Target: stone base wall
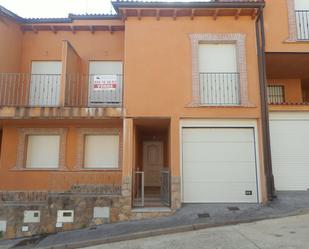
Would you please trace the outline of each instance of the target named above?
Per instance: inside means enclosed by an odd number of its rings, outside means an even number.
[[[69,191],[63,192],[14,192],[12,191],[0,192],[0,232],[3,238],[12,238],[43,234],[83,228],[120,221],[134,220],[166,216],[174,214],[177,209],[181,207],[180,190],[180,177],[171,177],[171,210],[164,212],[140,212],[132,211],[132,177],[124,177],[122,186],[106,185],[74,185]],[[58,211],[73,211],[73,221],[67,222],[59,222]],[[25,220],[25,211],[39,211],[39,220],[33,221]],[[4,226],[6,231],[1,232]]]
[[[181,180],[179,176],[172,176],[171,179],[171,209],[174,210],[181,208]]]
[[[89,188],[84,186],[74,186],[73,191],[64,193],[30,192],[0,192],[0,230],[4,226],[7,228],[2,233],[3,238],[11,238],[58,232],[63,231],[94,226],[118,221],[121,216],[121,195],[118,190],[120,190],[119,186],[112,187],[108,186],[105,188],[100,185],[100,189],[106,194],[90,192]],[[73,210],[73,222],[59,222],[58,213],[59,210]],[[39,211],[39,221],[25,220],[25,211]],[[106,189],[111,190],[112,194],[107,193]],[[85,192],[86,188],[88,192]]]

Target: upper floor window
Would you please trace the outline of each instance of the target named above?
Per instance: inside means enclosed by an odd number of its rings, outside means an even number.
[[[104,105],[108,105],[112,106],[121,104],[122,100],[122,85],[123,63],[120,61],[90,61],[89,66],[89,91],[88,102],[89,106]]]
[[[58,106],[60,99],[60,93],[61,75],[62,65],[61,61],[33,61],[31,67],[31,80],[29,92],[29,106]]]
[[[294,4],[295,6],[296,23],[297,27],[297,39],[300,40],[309,40],[309,1],[307,0],[295,0]]]
[[[236,44],[232,43],[199,43],[199,53],[198,57],[200,86],[200,100],[202,104],[213,105],[240,105],[240,89],[239,74],[237,70],[237,65]]]
[[[275,104],[284,103],[285,101],[284,86],[278,85],[271,85],[267,86],[268,99],[268,103],[271,104]]]

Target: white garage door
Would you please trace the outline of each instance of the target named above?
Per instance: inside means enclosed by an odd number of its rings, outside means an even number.
[[[215,203],[224,202],[222,203],[237,202],[254,203],[258,202],[257,183],[256,166],[255,149],[254,130],[251,128],[183,128],[183,180],[182,184],[183,198],[183,202],[188,203]]]
[[[307,190],[309,187],[309,114],[305,115],[302,117],[292,114],[278,114],[270,116],[271,150],[272,154],[273,174],[275,179],[275,186],[276,190]]]

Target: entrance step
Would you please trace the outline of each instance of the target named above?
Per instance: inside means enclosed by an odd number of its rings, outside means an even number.
[[[146,207],[142,208],[133,208],[131,211],[135,213],[148,213],[146,212],[150,213],[163,212],[172,212],[172,210],[170,208],[166,207]]]

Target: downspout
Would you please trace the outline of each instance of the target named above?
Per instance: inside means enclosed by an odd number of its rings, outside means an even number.
[[[267,88],[266,81],[267,83],[265,56],[265,37],[264,24],[263,7],[260,8],[260,13],[256,20],[256,34],[257,44],[258,62],[259,74],[260,90],[261,112],[262,135],[263,139],[263,151],[264,167],[266,179],[267,197],[267,201],[271,201],[276,197],[274,184],[274,180],[272,168],[271,150],[270,141],[269,116],[268,107],[267,92]]]

